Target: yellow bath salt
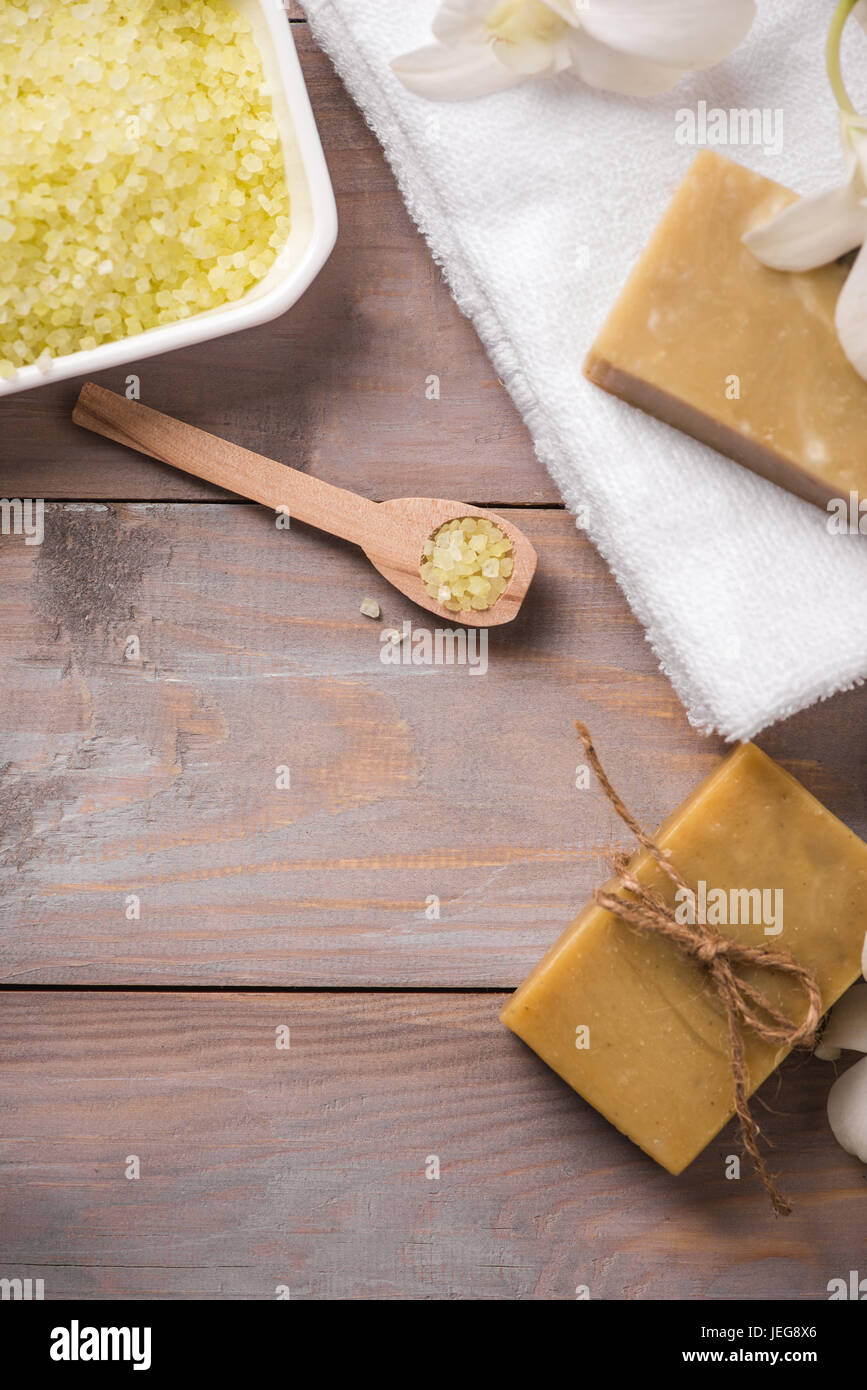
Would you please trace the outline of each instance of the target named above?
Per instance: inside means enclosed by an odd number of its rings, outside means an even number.
[[[258,50],[248,20],[227,0],[0,0],[0,377],[10,377],[21,366],[108,342],[236,301],[266,275],[289,233],[290,209],[281,145]]]
[[[424,544],[420,573],[427,593],[450,611],[485,610],[491,607],[504,591],[513,570],[513,547],[503,531],[486,518],[465,517],[452,520],[442,525]]]

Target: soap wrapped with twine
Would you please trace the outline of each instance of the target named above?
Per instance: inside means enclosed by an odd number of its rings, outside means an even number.
[[[790,1215],[792,1208],[769,1175],[758,1146],[759,1130],[749,1108],[749,1076],[745,1056],[743,1030],[748,1027],[761,1040],[790,1048],[811,1043],[824,1009],[815,976],[786,952],[742,943],[714,931],[705,923],[683,924],[676,919],[674,908],[630,871],[628,854],[616,854],[611,861],[614,873],[630,896],[624,897],[603,888],[593,894],[595,902],[641,935],[658,935],[703,966],[723,1005],[727,1022],[735,1107],[743,1146],[749,1155],[778,1215]],[[670,852],[660,848],[640,826],[612,786],[602,766],[585,724],[575,721],[589,763],[613,809],[666,876],[683,893],[694,900],[694,894],[670,859]],[[801,986],[808,1005],[805,1019],[799,1025],[787,1017],[740,973],[743,967],[760,967],[791,978]]]

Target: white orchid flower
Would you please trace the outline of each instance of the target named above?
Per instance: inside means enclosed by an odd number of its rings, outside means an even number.
[[[516,85],[528,78],[570,70],[590,86],[633,96],[645,96],[669,90],[690,70],[715,64],[730,54],[748,33],[755,15],[755,0],[618,0],[444,0],[432,24],[435,43],[398,58],[390,66],[411,91],[435,100],[457,100],[482,96]]]
[[[828,1096],[828,1116],[831,1129],[842,1148],[867,1164],[867,1055],[835,1081]],[[815,1054],[825,1060],[837,1060],[842,1049],[867,1053],[867,983],[858,983],[834,1007],[820,1044]],[[865,942],[865,958],[863,964],[867,970],[867,942]]]
[[[742,241],[764,265],[780,271],[803,272],[827,264],[867,242],[867,120],[844,112],[841,117],[847,179],[841,186],[820,194],[800,199],[785,209],[768,223],[745,234]],[[867,379],[867,253],[862,248],[838,298],[835,315],[837,335],[844,352],[857,372]]]
[[[852,13],[867,30],[867,5],[864,0],[841,0],[832,18],[826,52],[829,79],[839,107],[846,175],[844,183],[835,189],[796,201],[763,226],[745,233],[743,241],[761,263],[772,269],[794,272],[808,271],[831,262],[854,249],[862,247],[838,298],[835,314],[836,334],[848,360],[859,374],[867,380],[867,234],[867,121],[857,114],[846,91],[840,68],[840,44],[844,26]]]

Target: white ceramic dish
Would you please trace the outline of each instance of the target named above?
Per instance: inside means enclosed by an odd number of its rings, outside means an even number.
[[[238,301],[182,320],[88,350],[55,358],[46,370],[31,366],[21,368],[13,379],[0,381],[0,397],[75,376],[88,375],[260,324],[282,314],[296,302],[324,265],[334,245],[337,232],[337,215],[332,187],[288,21],[281,0],[231,0],[236,7],[249,16],[262,55],[265,74],[271,88],[275,116],[281,135],[291,203],[291,226],[288,238],[267,276]]]

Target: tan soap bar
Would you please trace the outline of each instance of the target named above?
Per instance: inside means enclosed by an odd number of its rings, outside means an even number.
[[[681,1172],[733,1115],[732,1080],[725,1013],[703,967],[661,938],[641,936],[593,902],[576,919],[502,1009],[500,1019],[613,1124],[673,1174]],[[717,931],[750,943],[785,950],[815,973],[826,1010],[858,978],[867,922],[867,846],[782,768],[752,744],[735,749],[664,824],[656,838],[698,896],[698,911],[704,882],[707,920]],[[745,977],[798,1022],[807,1014],[803,996],[791,980],[752,966]],[[745,1032],[746,1054],[753,1090],[766,1078],[786,1053]],[[675,905],[675,889],[644,849],[630,861],[636,874]],[[761,911],[756,897],[731,890],[766,890]],[[725,914],[740,921],[712,924],[725,901]]]
[[[867,497],[867,385],[846,360],[834,331],[834,309],[849,267],[838,262],[801,275],[768,270],[741,244],[742,233],[765,222],[797,197],[792,191],[708,150],[699,154],[635,268],[584,365],[589,380],[715,448],[793,492],[824,508],[832,497],[848,499],[851,490]]]

